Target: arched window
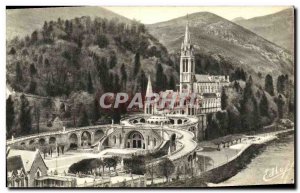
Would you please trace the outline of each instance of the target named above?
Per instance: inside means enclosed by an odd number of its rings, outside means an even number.
[[[186,72],[190,71],[188,69],[188,59],[186,59]]]
[[[116,136],[113,137],[114,141],[114,144],[116,144]]]
[[[35,176],[37,177],[35,178],[39,178],[41,175],[41,174],[39,170],[37,171]]]
[[[194,66],[194,60],[192,58],[191,63],[191,72],[193,72]]]

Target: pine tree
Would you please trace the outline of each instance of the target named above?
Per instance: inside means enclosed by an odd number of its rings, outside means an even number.
[[[138,73],[141,65],[140,60],[140,55],[138,51],[135,55],[134,64],[134,75],[135,77]]]
[[[122,83],[122,89],[125,90],[126,89],[127,79],[127,74],[126,69],[124,63],[123,63],[120,70]]]
[[[159,63],[157,64],[156,79],[156,84],[155,84],[158,91],[162,91],[164,86],[166,86],[162,84],[164,84],[164,74],[162,65]]]
[[[88,93],[92,94],[94,90],[93,85],[93,84],[90,72],[88,74],[88,78],[87,89]]]
[[[81,110],[81,115],[79,121],[79,127],[88,126],[89,124],[89,120],[88,115],[85,108],[83,107]]]
[[[273,100],[276,102],[278,109],[278,118],[280,118],[280,119],[284,117],[284,107],[285,103],[282,96],[280,94],[278,97]]]
[[[167,85],[169,85],[169,89],[174,90],[176,90],[176,86],[175,81],[173,75],[170,76],[169,84]]]
[[[143,70],[142,69],[139,77],[140,91],[141,93],[145,93],[147,88],[147,79],[145,74]]]
[[[109,65],[110,69],[114,68],[116,66],[117,62],[117,58],[115,54],[113,53],[110,57]]]
[[[100,108],[99,99],[98,101],[97,96],[94,100],[93,105],[93,123],[95,123],[100,117],[101,116],[100,112]]]
[[[225,110],[228,104],[228,103],[227,99],[228,101],[228,96],[226,94],[224,86],[222,89],[221,98],[221,109],[224,110]]]
[[[12,128],[14,121],[15,118],[14,103],[12,99],[11,94],[6,101],[6,134],[7,138],[10,138],[12,133]]]
[[[114,76],[114,92],[119,92],[121,90],[121,86],[119,82],[120,82],[119,77],[118,73],[117,75],[116,73]]]
[[[16,67],[16,82],[19,83],[23,81],[23,76],[21,67],[19,62],[17,62]]]
[[[273,80],[272,76],[268,74],[265,78],[265,90],[272,96],[274,96],[274,91]]]
[[[109,41],[107,37],[106,36],[102,34],[103,35],[99,35],[97,38],[97,44],[99,47],[100,48],[105,48],[109,45]]]
[[[21,99],[20,113],[19,117],[19,121],[20,125],[21,133],[26,135],[30,134],[32,128],[31,113],[31,108],[27,99],[25,96],[26,95],[21,95],[20,99]]]
[[[269,116],[268,109],[268,102],[267,98],[265,94],[263,94],[263,95],[260,102],[259,109],[260,107],[260,112],[261,116],[265,116],[267,117]]]

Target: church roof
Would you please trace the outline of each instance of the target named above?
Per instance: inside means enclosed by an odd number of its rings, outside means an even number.
[[[197,74],[195,76],[197,82],[210,82],[212,81],[208,78],[211,76],[207,75],[203,75]]]
[[[23,170],[24,172],[24,166],[22,161],[21,156],[17,155],[19,156],[13,156],[8,158],[7,161],[7,172],[11,172],[12,174],[12,172],[19,173]]]
[[[228,82],[228,80],[227,80],[225,75],[209,75],[195,74],[196,83],[197,82]]]
[[[217,98],[217,97],[216,93],[204,93],[202,94],[204,98]]]
[[[15,156],[19,156],[21,158],[26,172],[28,172],[30,171],[33,164],[36,158],[39,153],[39,150],[33,151],[22,150],[10,149],[7,156],[8,159]]]
[[[152,97],[153,95],[152,87],[150,75],[148,77],[148,81],[146,93],[146,97]]]

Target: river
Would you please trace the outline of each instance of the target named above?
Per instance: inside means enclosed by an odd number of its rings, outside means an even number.
[[[271,142],[263,148],[257,156],[242,170],[239,173],[227,180],[216,185],[219,186],[228,186],[251,185],[256,185],[279,184],[287,184],[294,183],[294,134],[290,135],[284,136],[278,139]]]

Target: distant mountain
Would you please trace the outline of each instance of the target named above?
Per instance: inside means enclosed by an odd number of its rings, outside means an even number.
[[[257,17],[245,20],[241,20],[233,21],[245,28],[250,30],[268,40],[282,47],[288,49],[293,55],[294,51],[294,10],[295,9],[291,8],[290,9],[286,9],[277,13],[272,14],[260,17]]]
[[[198,59],[196,57],[196,72],[206,73],[219,73],[230,74],[232,70],[242,67],[247,73],[252,75],[253,78],[257,83],[262,85],[264,82],[264,78],[268,73],[274,76],[274,82],[279,74],[287,74],[291,75],[294,73],[293,62],[293,57],[284,49],[272,43],[250,31],[234,23],[216,15],[208,12],[200,12],[189,15],[189,25],[192,41],[195,46],[195,49]],[[187,23],[186,17],[180,17],[169,21],[148,25],[147,27],[150,33],[166,46],[169,52],[177,56],[180,49],[183,38],[186,23]],[[216,72],[212,70],[218,68],[221,68]]]
[[[6,12],[7,40],[9,40],[16,36],[24,37],[24,36],[32,33],[36,29],[40,28],[44,23],[46,21],[56,20],[60,18],[64,20],[68,19],[72,19],[76,17],[89,16],[93,19],[95,17],[100,17],[110,19],[117,18],[123,22],[129,22],[130,20],[122,16],[112,12],[104,8],[100,7],[59,7],[55,8],[41,8],[19,9],[7,9]]]
[[[245,20],[245,18],[241,17],[237,17],[231,20],[232,22],[236,22]]]

